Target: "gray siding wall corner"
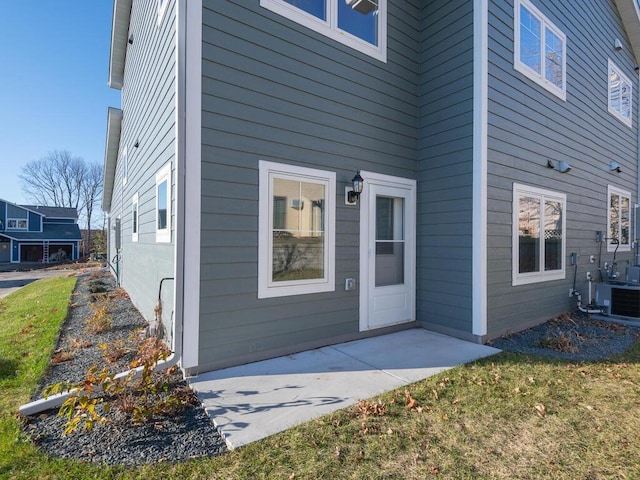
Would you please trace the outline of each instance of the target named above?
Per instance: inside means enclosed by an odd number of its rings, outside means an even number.
[[[326,343],[358,333],[358,291],[344,292],[344,278],[358,276],[359,209],[344,205],[344,188],[358,169],[411,178],[416,176],[420,10],[418,1],[389,2],[388,29],[388,63],[380,62],[260,7],[258,2],[205,0],[203,18],[202,172],[200,365],[221,366],[233,358],[235,363],[298,349],[313,342]],[[258,229],[258,161],[262,160],[336,171],[336,288],[334,292],[264,299],[257,299]]]
[[[424,1],[422,12],[423,24],[421,33],[419,155],[418,159],[417,319],[420,324],[429,328],[467,338],[472,332],[472,284],[471,279],[472,249],[473,133],[473,2],[463,0],[445,1]]]
[[[514,69],[513,2],[490,2],[489,38],[488,213],[488,239],[489,339],[510,330],[519,330],[533,319],[546,320],[559,313],[575,308],[575,300],[568,298],[567,291],[573,286],[574,270],[569,261],[571,251],[579,254],[576,286],[587,299],[586,271],[598,278],[598,265],[589,263],[589,255],[600,255],[595,231],[607,231],[607,186],[611,185],[632,192],[632,203],[637,202],[638,168],[638,77],[634,70],[635,60],[614,1],[588,0],[577,2],[558,2],[551,0],[535,0],[534,5],[567,36],[566,102],[556,97]],[[514,182],[567,194],[565,243],[566,241],[566,279],[512,287],[512,199]],[[633,128],[629,128],[608,112],[607,67],[610,58],[633,82]],[[544,167],[548,160],[568,162],[573,168],[565,174]],[[612,159],[621,165],[623,174],[612,174],[607,167]],[[617,259],[621,266],[631,259],[631,254],[618,252]],[[603,244],[601,262],[612,261],[613,257]],[[622,41],[623,49],[618,51],[613,48],[616,37]]]
[[[172,203],[170,225],[175,227],[175,108],[176,80],[175,76],[176,24],[175,2],[170,2],[161,22],[158,23],[158,3],[154,0],[133,0],[129,30],[134,42],[128,45],[122,91],[123,119],[119,153],[110,212],[110,261],[115,255],[115,218],[121,218],[121,231],[122,247],[119,266],[121,285],[128,291],[134,304],[148,321],[154,320],[161,278],[174,276],[174,260],[173,233],[171,243],[156,243],[156,206],[155,175],[164,165],[171,162],[173,172],[171,190]],[[171,328],[174,284],[165,282],[162,290],[163,322],[167,335],[171,337]],[[135,194],[139,197],[138,241],[133,241],[132,228],[132,201]],[[123,183],[122,153],[127,148],[127,168],[126,183]]]

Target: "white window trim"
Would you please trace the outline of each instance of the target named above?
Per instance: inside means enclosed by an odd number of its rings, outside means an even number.
[[[154,219],[156,232],[156,242],[161,243],[171,243],[171,231],[172,219],[171,215],[172,197],[171,166],[171,162],[169,162],[163,166],[156,175],[155,186],[155,215]],[[158,187],[165,179],[167,182],[167,224],[165,229],[158,229]]]
[[[132,211],[131,209],[132,217],[132,242],[138,242],[139,238],[140,223],[139,222],[139,195],[136,191],[132,198]],[[134,232],[134,230],[134,224],[136,228]],[[135,205],[135,210],[133,209]]]
[[[127,184],[128,178],[128,153],[127,146],[125,146],[122,151],[121,157],[122,165],[122,184],[123,186]]]
[[[566,101],[566,90],[567,86],[566,77],[566,64],[567,44],[566,35],[549,20],[534,6],[527,0],[515,0],[514,5],[514,68],[521,73],[547,90],[564,101]],[[541,59],[544,59],[545,33],[545,27],[552,31],[556,35],[562,39],[564,45],[562,62],[563,66],[563,76],[562,80],[563,88],[561,89],[551,82],[546,79],[544,73],[544,62],[541,63],[541,71],[540,75],[520,60],[520,6],[522,5],[528,10],[542,23],[542,34],[541,43],[543,51],[541,53]]]
[[[633,205],[631,201],[631,192],[609,185],[607,191],[607,203],[606,207],[607,209],[607,237],[606,241],[607,245],[607,252],[616,252],[614,251],[622,252],[631,250],[631,246],[633,231],[633,227],[632,223],[633,217]],[[629,201],[629,243],[625,245],[623,244],[616,245],[610,243],[610,238],[612,237],[611,228],[611,220],[610,216],[611,210],[610,203],[611,205],[611,195],[613,194],[624,197],[626,197]]]
[[[327,20],[324,21],[282,0],[260,0],[260,5],[265,8],[345,45],[386,63],[387,59],[387,0],[379,0],[378,7],[378,46],[373,45],[345,31],[339,29],[337,25],[337,2],[342,0],[328,0]]]
[[[169,0],[157,0],[157,4],[158,18],[157,22],[158,26],[160,26],[164,17],[167,7]]]
[[[29,229],[29,223],[28,218],[16,218],[10,217],[12,218],[7,218],[7,230],[16,230],[25,231]],[[18,227],[18,223],[23,221],[26,222],[26,226],[24,228]],[[10,226],[10,222],[15,222],[15,226]]]
[[[512,222],[512,285],[515,286],[564,279],[566,278],[566,244],[567,240],[566,233],[566,219],[567,215],[566,194],[560,193],[526,185],[513,183],[513,200],[512,207],[513,211]],[[563,237],[562,238],[561,269],[558,270],[546,271],[542,268],[537,272],[519,273],[519,223],[518,201],[519,197],[526,194],[542,198],[543,202],[548,199],[562,202],[563,207],[562,226]],[[544,242],[541,240],[541,250],[540,261],[544,264]],[[544,213],[544,208],[541,209],[542,213]],[[544,223],[541,218],[541,223]]]
[[[633,85],[631,81],[613,61],[609,58],[608,62],[607,77],[607,95],[608,111],[615,117],[629,127],[632,128],[633,106]],[[613,107],[611,103],[611,96],[610,71],[613,69],[618,74],[622,81],[626,82],[629,85],[630,93],[629,116],[627,117]]]
[[[335,172],[282,164],[259,160],[259,198],[258,299],[333,291],[335,290],[335,199],[336,195]],[[271,231],[273,212],[273,202],[271,192],[271,178],[275,175],[281,177],[292,177],[298,180],[322,183],[326,186],[325,197],[325,241],[324,278],[284,282],[272,282],[272,259],[273,237]]]

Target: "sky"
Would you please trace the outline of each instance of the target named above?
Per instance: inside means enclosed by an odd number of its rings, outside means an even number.
[[[120,107],[120,91],[107,87],[113,0],[20,0],[3,2],[0,18],[0,126],[0,198],[16,203],[30,203],[23,195],[20,178],[21,168],[28,162],[42,158],[54,150],[66,150],[90,163],[103,164],[105,149],[107,106]]]

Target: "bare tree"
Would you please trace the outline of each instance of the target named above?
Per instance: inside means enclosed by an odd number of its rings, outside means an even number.
[[[25,197],[39,205],[74,208],[80,211],[84,205],[80,205],[82,185],[86,168],[84,160],[79,157],[73,157],[67,150],[50,152],[46,157],[27,163],[22,169],[21,179],[23,183],[23,190]]]
[[[97,202],[101,196],[103,183],[102,169],[100,165],[96,163],[86,165],[84,180],[82,184],[82,192],[81,190],[82,202],[84,205],[84,212],[86,216],[87,226],[87,245],[90,252],[92,245],[92,215]]]
[[[83,158],[74,156],[66,150],[48,152],[46,157],[27,163],[22,169],[20,177],[24,194],[27,199],[37,205],[73,208],[77,210],[79,217],[86,221],[86,227],[88,231],[88,248],[91,248],[91,222],[94,210],[102,191],[102,170],[99,164],[87,164]]]

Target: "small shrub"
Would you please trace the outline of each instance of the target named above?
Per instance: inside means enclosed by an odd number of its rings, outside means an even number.
[[[87,324],[85,327],[85,331],[92,334],[96,334],[103,333],[111,329],[113,322],[108,309],[108,305],[107,301],[102,301],[89,304],[93,311],[93,315],[87,319]]]
[[[108,292],[109,289],[107,284],[103,281],[99,279],[95,279],[97,280],[93,280],[88,283],[88,291],[94,294],[99,293],[104,293]]]
[[[150,338],[141,343],[136,359],[131,364],[132,368],[143,367],[137,376],[134,369],[126,377],[118,378],[106,368],[100,370],[95,366],[90,368],[84,381],[76,385],[60,383],[47,387],[44,392],[45,396],[67,391],[74,391],[59,409],[58,416],[68,418],[62,434],[70,435],[80,427],[90,431],[96,424],[108,422],[112,404],[115,409],[128,416],[132,423],[137,424],[147,422],[157,415],[170,416],[175,415],[190,405],[198,403],[195,394],[186,386],[180,386],[171,391],[171,382],[167,373],[162,374],[153,371],[159,361],[166,359],[171,352],[164,343],[156,338]]]
[[[71,360],[75,356],[78,351],[91,345],[91,343],[87,341],[80,338],[71,338],[65,348],[60,348],[55,351],[52,359],[52,363],[56,364],[65,362]]]
[[[578,347],[567,333],[561,331],[557,333],[545,336],[536,341],[534,346],[564,353],[576,353],[579,349]]]
[[[114,290],[110,292],[109,291],[108,297],[111,299],[129,299],[129,296],[125,289],[121,288],[123,287],[119,287]]]
[[[68,349],[59,349],[55,351],[54,350],[54,354],[51,360],[51,363],[56,364],[63,363],[72,359],[74,355],[73,351],[72,351]]]
[[[83,349],[91,346],[92,344],[88,341],[77,337],[70,339],[70,340],[68,344],[70,349],[75,351]]]
[[[115,363],[120,359],[133,351],[133,347],[129,345],[122,339],[117,339],[110,343],[102,343],[98,346],[103,352],[103,356],[111,363]]]

